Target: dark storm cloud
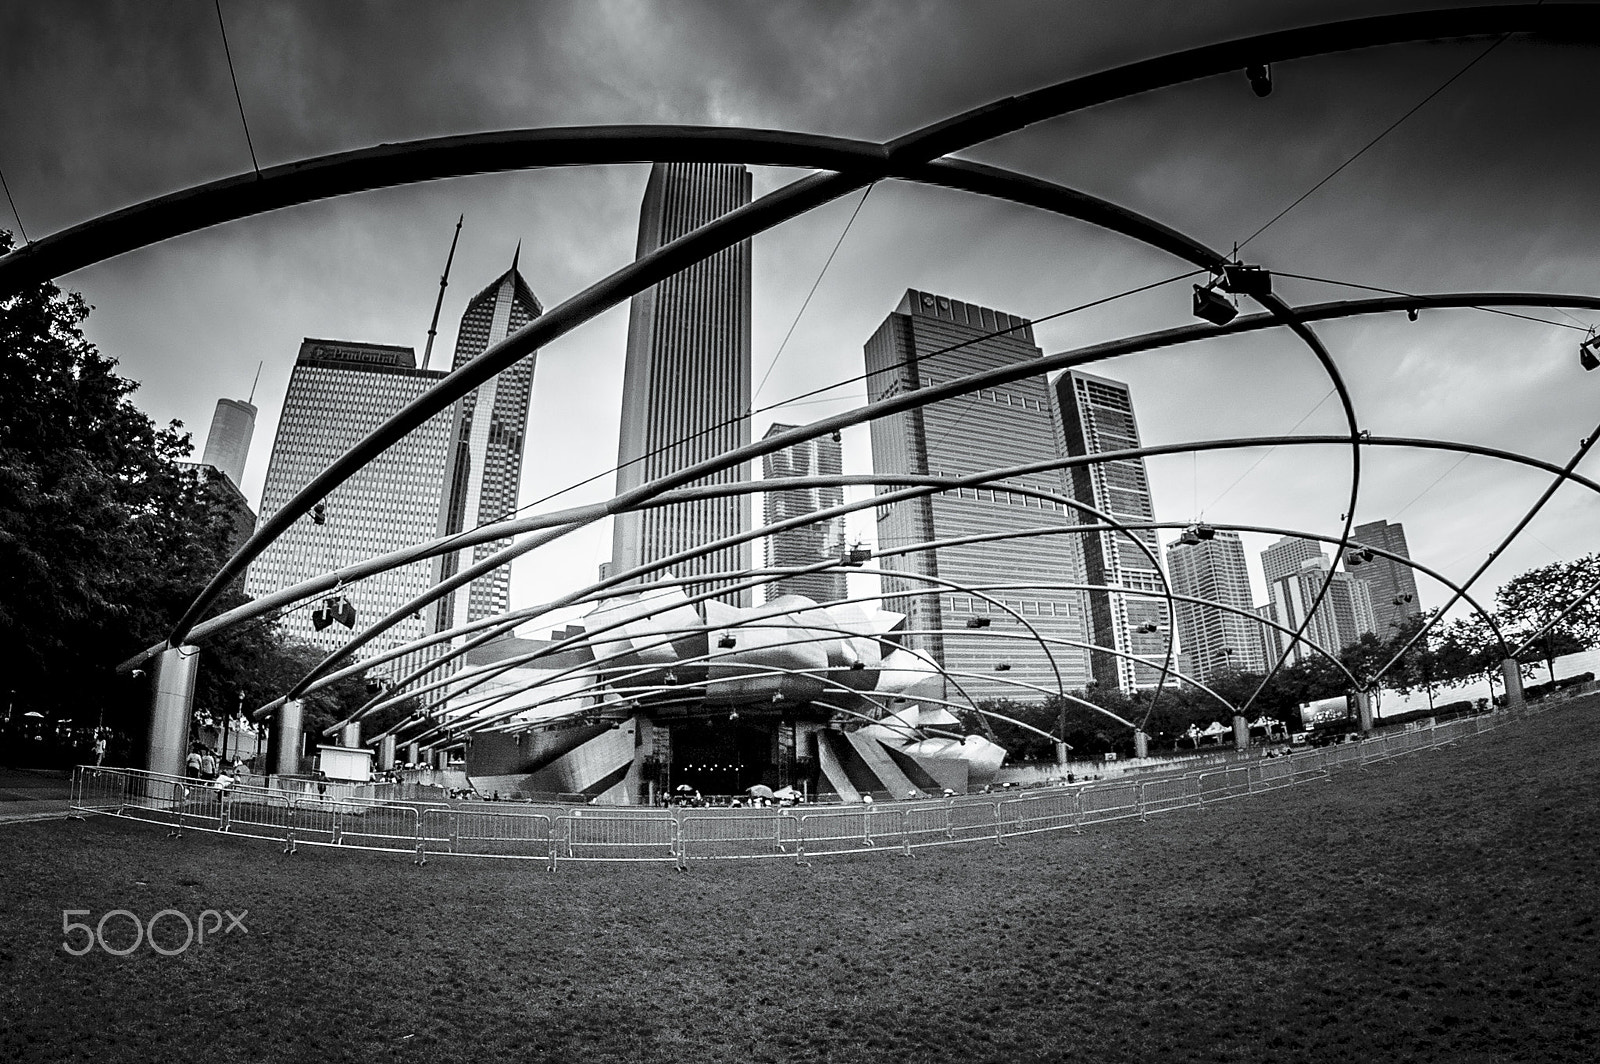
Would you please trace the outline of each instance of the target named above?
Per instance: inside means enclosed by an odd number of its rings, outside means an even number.
[[[245,3],[223,0],[240,89],[261,165],[392,141],[492,129],[631,122],[742,124],[883,140],[1001,97],[1137,59],[1265,30],[1437,5],[1433,0],[1255,0],[1205,5],[1179,0],[1114,3],[896,2]],[[259,483],[283,386],[299,336],[332,335],[420,346],[456,213],[468,214],[439,338],[447,350],[463,299],[504,268],[518,239],[528,280],[550,306],[629,260],[644,169],[637,166],[459,179],[285,210],[124,256],[65,279],[99,305],[91,333],[138,380],[147,410],[204,428],[217,395],[241,393],[263,360],[262,417],[246,487]],[[1593,53],[1516,38],[1499,48],[1247,247],[1272,269],[1416,291],[1482,288],[1593,289],[1594,180],[1600,149],[1587,109]],[[1056,119],[964,153],[1099,194],[1227,251],[1312,187],[1489,45],[1475,41],[1381,49],[1281,65],[1272,97],[1258,101],[1237,72]],[[0,5],[0,164],[33,237],[158,194],[250,168],[212,4],[85,2]],[[860,347],[908,285],[1038,317],[1179,272],[1183,263],[1082,224],[942,190],[887,183],[874,190],[774,369],[762,402],[860,373]],[[1514,445],[1561,462],[1595,419],[1592,380],[1574,377],[1572,332],[1463,313],[1319,328],[1351,380],[1363,426]],[[1273,336],[1102,366],[1133,385],[1146,437],[1169,440],[1290,429],[1325,396],[1327,379],[1300,343]],[[553,460],[530,464],[529,498],[609,465],[625,311],[580,329],[541,356],[529,445]],[[1200,505],[1229,488],[1218,512],[1327,530],[1342,508],[1345,455],[1272,457],[1231,487],[1255,455],[1151,464],[1159,511]],[[758,376],[772,360],[854,206],[854,196],[757,238],[754,322]],[[1482,535],[1452,487],[1536,495],[1542,484],[1470,464],[1406,514],[1414,548],[1455,554]],[[1042,325],[1041,342],[1051,351],[1189,321],[1185,284]],[[1397,456],[1371,461],[1365,519],[1403,508],[1444,466]],[[1293,302],[1346,297],[1350,290],[1279,279]],[[1302,428],[1335,431],[1343,424],[1331,399]],[[862,400],[849,390],[837,405],[779,411],[798,421]],[[759,190],[793,176],[758,170]],[[599,549],[567,566],[589,572]]]

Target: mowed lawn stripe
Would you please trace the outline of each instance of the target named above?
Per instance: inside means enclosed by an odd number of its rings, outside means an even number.
[[[271,1060],[796,1061],[1590,1061],[1600,1059],[1595,926],[1600,699],[1589,698],[1447,748],[1335,773],[1330,780],[1135,822],[899,855],[872,854],[813,862],[696,863],[687,875],[663,867],[567,866],[436,859],[418,869],[406,857],[305,847],[289,858],[269,843],[192,833],[170,840],[160,828],[101,819],[9,826],[0,838],[0,1060]],[[66,954],[61,927],[63,909],[131,912],[248,910],[247,928],[167,958],[143,946],[126,957]],[[117,916],[105,928],[119,949],[132,939],[131,923]],[[165,949],[182,940],[182,923],[164,917],[158,934]]]

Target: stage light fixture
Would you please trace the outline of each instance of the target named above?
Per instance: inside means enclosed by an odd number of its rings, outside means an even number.
[[[1246,67],[1245,73],[1254,94],[1259,98],[1266,98],[1272,91],[1271,64],[1253,64]]]
[[[1580,344],[1579,351],[1580,364],[1584,370],[1591,371],[1600,368],[1600,335],[1591,334],[1587,339]]]
[[[966,628],[971,629],[980,629],[990,627],[991,621],[990,617],[977,616],[968,618],[965,624]]]
[[[1221,286],[1224,290],[1237,295],[1246,295],[1259,298],[1270,296],[1272,291],[1271,272],[1262,267],[1238,262],[1228,262],[1223,265]]]
[[[1217,326],[1225,325],[1237,317],[1238,311],[1227,298],[1209,286],[1194,285],[1193,314]]]

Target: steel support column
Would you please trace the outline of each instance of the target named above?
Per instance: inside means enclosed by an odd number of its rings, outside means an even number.
[[[155,663],[152,687],[151,716],[147,737],[146,767],[149,771],[174,776],[183,776],[189,744],[193,701],[199,650],[193,646],[179,646],[162,651]]]

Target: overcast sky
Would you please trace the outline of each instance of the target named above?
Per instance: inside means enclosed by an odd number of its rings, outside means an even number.
[[[598,123],[740,124],[884,140],[990,100],[1152,55],[1262,31],[1437,4],[1327,0],[950,3],[254,3],[221,4],[254,150],[262,166],[386,142],[486,130]],[[454,224],[466,213],[434,356],[447,359],[465,300],[505,269],[519,240],[522,272],[548,309],[632,258],[645,164],[455,179],[301,206],[175,239],[60,278],[95,305],[88,333],[141,387],[134,399],[156,420],[181,419],[201,446],[218,397],[245,398],[260,362],[259,420],[243,487],[258,499],[285,387],[303,336],[422,346]],[[1600,148],[1592,118],[1594,51],[1513,37],[1247,246],[1244,256],[1278,271],[1416,292],[1491,289],[1594,293]],[[251,169],[213,4],[201,0],[73,3],[0,4],[0,168],[32,239],[148,198]],[[1241,73],[1193,83],[1042,124],[965,154],[1096,193],[1223,249],[1245,239],[1484,51],[1489,41],[1395,47],[1278,66],[1272,96],[1257,100]],[[823,207],[755,240],[754,367],[758,407],[863,372],[862,344],[910,286],[1037,318],[1182,272],[1184,263],[1082,224],[943,190],[887,182],[873,189],[797,325],[794,320],[861,195]],[[1363,428],[1499,445],[1563,464],[1600,420],[1600,373],[1583,374],[1574,352],[1591,315],[1548,313],[1555,326],[1460,310],[1317,326],[1351,385]],[[1130,382],[1147,444],[1246,434],[1345,430],[1326,376],[1301,342],[1276,333],[1102,363],[1094,371]],[[1441,453],[1369,452],[1359,520],[1403,520],[1416,559],[1466,577],[1548,483],[1547,474]],[[1286,448],[1151,461],[1157,516],[1338,531],[1348,492],[1348,449]],[[607,469],[614,463],[626,316],[622,306],[539,353],[522,497],[525,502]],[[1191,321],[1187,281],[1039,326],[1046,353]],[[1600,502],[1567,487],[1487,575],[1491,586],[1523,569],[1597,550]],[[609,557],[608,532],[596,532],[518,562],[514,607],[560,592]],[[773,420],[802,422],[863,403],[858,384],[829,401],[758,413],[754,437]],[[1351,289],[1278,279],[1290,303],[1351,297]],[[846,471],[871,469],[866,427],[846,433]],[[757,196],[802,175],[758,167]],[[559,502],[609,497],[611,476]],[[1426,606],[1443,602],[1438,586],[1419,580]]]

